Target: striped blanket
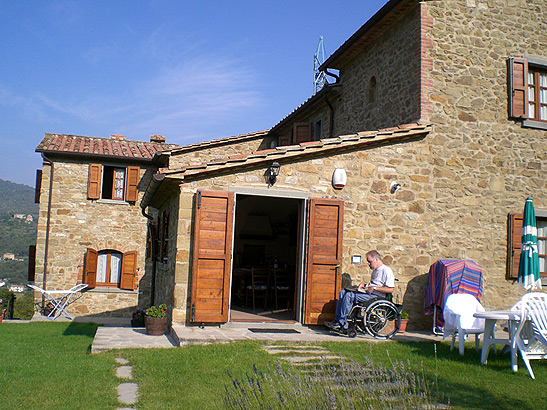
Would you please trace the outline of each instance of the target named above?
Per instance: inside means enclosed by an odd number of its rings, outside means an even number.
[[[467,293],[473,295],[480,301],[482,294],[483,285],[482,280],[482,270],[476,263],[470,260],[462,260],[440,259],[430,266],[427,283],[424,304],[424,313],[427,315],[432,315],[436,309],[436,321],[435,326],[440,329],[444,324],[444,319],[442,313],[446,300],[450,294],[457,293]]]

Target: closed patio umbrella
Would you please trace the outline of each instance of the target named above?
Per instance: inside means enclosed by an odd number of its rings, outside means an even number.
[[[535,213],[532,198],[527,198],[525,204],[523,218],[521,251],[519,264],[518,281],[527,290],[541,289],[541,280],[539,270],[539,263],[537,241],[537,231]]]

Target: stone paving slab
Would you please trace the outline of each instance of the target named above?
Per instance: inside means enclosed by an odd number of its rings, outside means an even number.
[[[91,349],[91,353],[97,353],[106,350],[124,348],[170,348],[179,345],[174,342],[167,335],[155,336],[146,335],[145,328],[118,327],[114,326],[100,326],[97,330]]]
[[[384,341],[368,335],[359,335],[354,338],[338,335],[322,327],[308,327],[302,326],[298,327],[299,333],[257,333],[249,331],[247,327],[239,326],[234,328],[228,327],[189,327],[174,324],[172,328],[173,338],[179,341],[180,345],[200,343],[210,343],[229,342],[239,340],[259,340],[273,342],[277,342],[282,341],[290,343],[303,343],[327,341],[364,341],[379,342]],[[406,341],[439,341],[443,338],[428,333],[406,332],[406,333],[394,336],[391,340]],[[248,327],[254,328],[254,324],[248,324]]]

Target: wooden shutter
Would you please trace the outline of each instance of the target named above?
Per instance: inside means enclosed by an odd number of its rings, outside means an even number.
[[[510,116],[518,118],[527,117],[527,85],[528,63],[526,59],[520,58],[510,58],[509,61],[509,106]]]
[[[507,237],[507,253],[506,276],[507,279],[516,279],[518,276],[521,248],[522,236],[523,214],[512,213],[508,214]]]
[[[35,191],[35,197],[34,202],[38,204],[40,201],[41,188],[42,180],[42,170],[37,168],[36,172]]]
[[[101,191],[101,176],[102,166],[99,164],[89,164],[88,181],[88,186],[87,193],[88,199],[99,199]]]
[[[198,191],[196,195],[194,230],[191,305],[191,322],[216,323],[228,322],[229,292],[233,223],[234,194],[230,192],[208,191]]]
[[[131,202],[136,202],[138,198],[138,192],[137,188],[139,180],[140,172],[140,167],[127,167],[127,182],[126,201]]]
[[[292,135],[289,134],[285,135],[279,136],[278,141],[278,146],[286,146],[291,145],[291,136]]]
[[[97,265],[98,259],[98,253],[95,249],[87,248],[84,266],[84,271],[83,282],[88,284],[88,288],[95,288],[96,286]]]
[[[131,290],[135,289],[135,282],[137,263],[137,251],[131,251],[123,254],[122,260],[122,264],[120,280],[120,288],[122,289]]]
[[[293,126],[293,144],[298,144],[304,142],[311,141],[311,124],[306,122],[301,123],[295,123]]]
[[[305,324],[315,325],[334,318],[337,297],[341,287],[341,273],[340,268],[342,251],[343,229],[343,201],[323,199],[310,199],[310,205],[308,223],[307,263],[305,301],[305,313],[304,318]]]
[[[28,272],[28,281],[35,281],[36,253],[36,246],[34,245],[30,245],[29,247],[29,251]]]

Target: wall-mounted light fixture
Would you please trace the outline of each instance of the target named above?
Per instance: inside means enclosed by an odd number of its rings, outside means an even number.
[[[395,194],[401,187],[402,186],[398,183],[394,181],[390,183],[390,190],[391,194]]]
[[[273,162],[269,168],[268,171],[268,185],[272,187],[275,183],[279,174],[280,170],[280,164],[277,162]]]

